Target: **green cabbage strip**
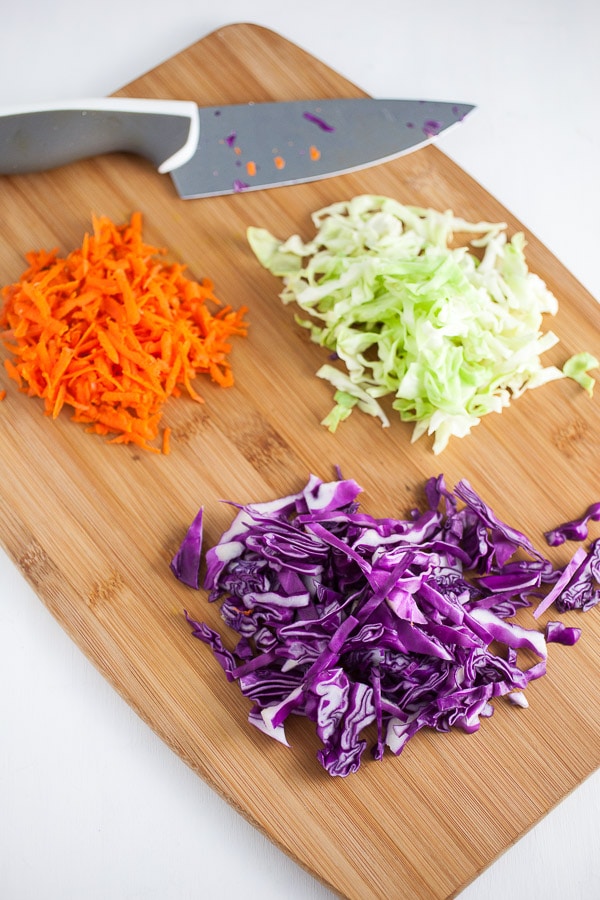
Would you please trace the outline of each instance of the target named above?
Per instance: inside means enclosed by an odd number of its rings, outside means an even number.
[[[452,436],[464,437],[488,412],[499,412],[524,391],[565,375],[576,378],[591,394],[593,382],[586,370],[599,363],[587,354],[579,354],[566,370],[540,364],[540,356],[559,340],[551,331],[542,332],[543,314],[556,314],[559,303],[540,278],[528,270],[524,254],[525,238],[521,232],[507,240],[505,223],[470,223],[447,212],[405,206],[389,198],[362,194],[346,202],[336,203],[312,214],[316,236],[305,244],[297,234],[282,242],[263,228],[248,228],[249,245],[262,265],[285,283],[280,297],[285,304],[294,301],[310,318],[296,318],[310,333],[312,340],[333,352],[344,367],[327,363],[316,373],[335,387],[335,406],[323,422],[332,432],[356,407],[390,425],[378,399],[390,395],[402,421],[414,421],[413,442],[425,433],[434,436],[433,453],[441,453]],[[468,245],[456,246],[454,235],[471,235]]]
[[[581,385],[592,398],[595,381],[593,377],[589,375],[589,369],[599,368],[600,363],[597,358],[586,352],[581,352],[571,357],[564,365],[562,370],[565,376],[570,377]]]

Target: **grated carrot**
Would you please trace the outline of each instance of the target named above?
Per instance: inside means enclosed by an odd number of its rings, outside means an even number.
[[[6,390],[0,390],[0,402],[5,399],[6,395]]]
[[[191,385],[197,374],[206,374],[224,388],[234,383],[229,358],[231,336],[247,334],[246,308],[236,311],[220,302],[209,279],[194,281],[184,274],[185,267],[179,263],[168,264],[159,258],[167,252],[142,240],[142,216],[136,211],[127,224],[118,227],[107,216],[93,217],[93,232],[84,236],[81,246],[61,259],[56,251],[31,251],[25,255],[29,266],[16,283],[3,287],[0,320],[3,341],[13,356],[5,361],[6,372],[26,394],[44,399],[45,414],[56,418],[64,406],[73,408],[72,420],[86,425],[88,430],[108,437],[114,443],[132,443],[154,452],[162,452],[150,443],[157,437],[164,404],[170,396],[180,396],[184,388],[194,401],[203,400]],[[161,451],[168,454],[170,429],[164,429]]]

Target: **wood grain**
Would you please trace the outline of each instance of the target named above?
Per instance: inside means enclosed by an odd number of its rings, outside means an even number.
[[[169,403],[164,420],[173,428],[173,451],[165,457],[109,445],[71,422],[66,412],[52,422],[0,372],[7,397],[0,406],[2,544],[63,627],[139,715],[207,782],[296,861],[347,898],[443,898],[453,896],[600,764],[600,619],[595,613],[565,618],[584,627],[584,636],[575,648],[552,647],[547,678],[530,685],[528,711],[497,704],[496,713],[476,735],[419,733],[399,758],[364,763],[357,775],[343,780],[327,777],[315,760],[317,741],[307,722],[290,725],[291,750],[271,741],[246,723],[248,704],[226,680],[207,648],[191,638],[182,610],[221,628],[217,609],[173,579],[167,564],[200,504],[205,506],[207,544],[230,522],[230,512],[220,499],[263,500],[299,489],[312,471],[327,479],[337,464],[364,487],[364,509],[377,515],[402,515],[418,501],[425,478],[443,471],[450,485],[465,476],[499,514],[542,546],[542,531],[582,512],[598,495],[600,420],[598,404],[571,382],[557,382],[526,395],[500,416],[492,416],[436,459],[425,440],[410,446],[410,428],[396,420],[384,432],[374,420],[355,414],[332,436],[318,424],[331,406],[330,388],[313,375],[324,359],[278,299],[279,284],[254,261],[244,238],[248,225],[262,225],[283,236],[299,231],[308,238],[310,213],[325,204],[363,192],[389,194],[404,202],[450,209],[468,218],[507,221],[511,232],[523,228],[512,215],[434,146],[386,165],[309,185],[188,202],[179,201],[170,183],[142,161],[116,155],[75,164],[47,174],[4,178],[0,278],[3,284],[19,278],[27,249],[58,246],[64,253],[80,243],[93,211],[123,222],[135,208],[144,214],[145,236],[188,265],[191,275],[212,277],[219,295],[234,306],[248,305],[249,338],[235,342],[232,358],[237,385],[227,391],[202,383],[203,406],[184,399]],[[243,24],[220,29],[123,89],[121,95],[194,99],[200,104],[362,95],[360,90],[301,49],[268,30]],[[598,354],[598,304],[533,235],[528,233],[528,262],[559,297],[560,311],[552,325],[561,342],[546,358],[559,363],[584,347]],[[565,562],[572,548],[554,550],[556,561]]]

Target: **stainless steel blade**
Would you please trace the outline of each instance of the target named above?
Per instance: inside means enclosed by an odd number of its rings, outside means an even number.
[[[288,185],[321,179],[381,163],[416,149],[463,120],[474,107],[468,104],[417,100],[380,100],[358,98],[314,101],[277,102],[200,108],[200,134],[197,150],[191,160],[170,173],[180,195],[188,199]]]

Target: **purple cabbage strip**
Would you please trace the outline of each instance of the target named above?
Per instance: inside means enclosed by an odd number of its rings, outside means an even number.
[[[558,609],[586,609],[598,602],[599,544],[568,571],[555,569],[522,533],[501,522],[465,480],[449,491],[441,475],[426,482],[426,510],[413,510],[408,519],[376,519],[360,511],[357,497],[362,489],[352,480],[324,482],[312,474],[302,491],[277,500],[238,507],[231,526],[207,552],[204,585],[211,602],[220,601],[222,618],[239,636],[234,650],[226,649],[218,632],[186,615],[194,636],[209,646],[227,675],[253,703],[248,720],[266,734],[286,744],[285,722],[289,715],[303,715],[313,722],[322,745],[317,759],[330,775],[346,776],[358,770],[368,743],[361,733],[372,724],[377,736],[370,755],[381,760],[387,747],[395,755],[424,726],[444,733],[454,726],[470,733],[495,711],[491,701],[504,695],[515,705],[526,706],[522,693],[530,681],[546,674],[547,642],[574,644],[580,630],[549,622],[544,633],[509,621],[543,585],[554,585],[550,593]],[[197,588],[202,557],[202,516],[199,512],[172,564],[174,575]],[[533,652],[538,661],[523,669],[516,663],[519,650]]]
[[[569,646],[574,645],[579,639],[581,635],[581,629],[564,625],[563,623],[556,621],[551,621],[546,624],[545,633],[546,640],[549,644],[553,642]]]
[[[600,521],[600,502],[590,505],[582,517],[564,523],[556,528],[545,533],[545,538],[550,546],[556,546],[562,544],[567,540],[578,541],[583,541],[587,539],[588,535],[588,525],[589,521]]]
[[[170,565],[171,569],[177,578],[188,586],[199,589],[199,562],[202,550],[203,532],[203,508],[201,508],[189,527],[181,544]]]

